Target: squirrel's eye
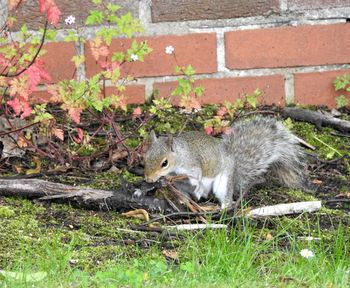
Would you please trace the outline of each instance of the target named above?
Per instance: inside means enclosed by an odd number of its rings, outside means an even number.
[[[161,167],[164,168],[168,166],[168,160],[166,159],[162,162]]]

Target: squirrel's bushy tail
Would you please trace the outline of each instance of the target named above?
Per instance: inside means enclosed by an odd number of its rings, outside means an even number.
[[[283,124],[272,118],[264,117],[258,117],[249,121],[239,121],[232,126],[234,132],[223,139],[227,145],[227,151],[233,159],[234,165],[234,193],[236,197],[249,186],[259,181],[267,175],[271,176],[275,176],[281,184],[290,187],[303,189],[305,165],[304,159],[305,159],[302,149],[298,144],[297,138],[283,126]]]

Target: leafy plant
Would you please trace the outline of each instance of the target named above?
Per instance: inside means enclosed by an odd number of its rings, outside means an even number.
[[[103,0],[91,0],[98,8],[90,11],[85,21],[86,26],[99,26],[93,38],[87,41],[84,37],[86,27],[75,24],[75,18],[72,14],[64,20],[67,26],[64,41],[75,42],[89,50],[98,69],[97,73],[85,79],[75,79],[76,73],[86,61],[85,56],[80,52],[71,59],[75,66],[74,75],[69,79],[53,84],[43,84],[52,80],[45,68],[45,64],[41,57],[45,53],[43,46],[46,40],[55,41],[57,32],[48,29],[49,22],[56,27],[61,13],[53,0],[40,0],[40,11],[46,13],[48,20],[39,35],[29,32],[28,27],[24,24],[18,33],[20,41],[12,41],[10,34],[4,33],[0,39],[2,43],[10,43],[0,47],[0,64],[2,71],[0,78],[0,108],[10,129],[0,134],[1,137],[10,134],[17,146],[23,149],[29,149],[39,156],[48,158],[63,166],[85,165],[89,166],[93,159],[102,155],[110,155],[116,150],[119,158],[128,155],[129,165],[138,159],[142,146],[140,142],[147,133],[147,129],[155,127],[156,131],[162,133],[174,132],[180,130],[182,123],[176,120],[179,116],[168,98],[154,99],[151,106],[145,107],[143,112],[140,106],[135,108],[132,114],[135,123],[127,134],[122,122],[127,117],[127,85],[135,79],[128,74],[130,69],[122,69],[126,65],[132,68],[132,62],[143,62],[152,49],[146,41],[139,40],[134,36],[144,31],[138,19],[134,19],[130,13],[120,14],[120,6]],[[175,74],[182,74],[178,78],[178,85],[170,96],[179,97],[179,105],[189,111],[201,108],[199,98],[204,90],[202,86],[196,85],[194,75],[196,70],[190,65],[182,66],[177,63],[173,46],[168,46],[164,52],[168,54],[173,54],[176,64]],[[60,103],[58,110],[48,103],[32,105],[30,98],[39,85],[45,86],[51,97],[50,101]],[[131,38],[129,44],[120,50],[115,50],[112,39],[116,37]],[[18,118],[28,121],[21,127],[15,122]],[[30,173],[40,173],[42,165],[37,165]],[[12,6],[17,9],[20,2]],[[10,28],[10,20],[6,29]],[[11,15],[11,22],[15,21]],[[139,136],[132,135],[138,132]],[[102,141],[100,135],[104,135]]]
[[[350,74],[346,74],[339,76],[333,81],[333,85],[335,89],[335,91],[342,91],[347,93],[350,92]],[[342,95],[336,97],[336,102],[337,108],[340,108],[348,106],[349,102],[347,97],[346,96],[342,94]]]
[[[179,96],[180,100],[179,105],[185,108],[186,111],[192,111],[192,109],[200,109],[201,105],[199,101],[199,97],[203,94],[204,90],[203,86],[195,86],[195,81],[194,77],[195,72],[194,68],[190,65],[185,67],[175,66],[175,74],[183,74],[184,76],[177,79],[178,83],[177,87],[172,91],[171,96]]]
[[[213,118],[204,121],[204,128],[206,133],[210,135],[214,135],[222,133],[230,133],[231,131],[230,125],[234,118],[239,116],[245,110],[250,108],[255,109],[258,105],[258,99],[262,94],[261,90],[258,88],[253,91],[253,94],[243,94],[242,98],[239,98],[233,103],[226,101],[217,109],[216,114]]]
[[[32,149],[41,156],[50,158],[63,164],[72,164],[83,159],[86,155],[86,147],[92,152],[97,150],[92,146],[98,145],[100,149],[107,151],[123,145],[124,138],[119,127],[115,121],[116,115],[121,115],[126,109],[127,96],[125,92],[127,83],[134,79],[130,75],[121,76],[121,67],[127,63],[138,61],[143,62],[145,58],[152,50],[145,41],[132,40],[130,46],[122,51],[113,51],[112,46],[112,39],[117,36],[132,38],[137,33],[142,33],[143,29],[138,19],[134,19],[130,13],[122,15],[118,14],[120,6],[107,1],[93,0],[101,8],[91,11],[85,21],[86,25],[92,25],[107,24],[98,29],[94,39],[87,41],[83,36],[85,28],[75,25],[74,29],[67,29],[66,41],[78,42],[82,45],[86,42],[100,71],[86,80],[76,79],[65,80],[53,85],[47,85],[47,90],[51,95],[51,101],[61,103],[60,107],[65,113],[61,113],[58,118],[46,104],[31,105],[29,100],[32,93],[37,90],[38,85],[51,80],[41,56],[46,52],[42,49],[45,40],[55,40],[57,34],[52,30],[47,29],[49,21],[55,28],[61,13],[53,0],[39,0],[40,11],[47,14],[47,21],[40,37],[30,32],[24,23],[19,33],[19,41],[15,41],[6,31],[11,28],[9,22],[2,32],[1,43],[9,43],[0,47],[0,108],[4,113],[11,130],[0,135],[4,135],[12,133],[16,135],[15,139],[23,139],[25,146]],[[36,145],[26,133],[14,121],[17,117],[31,121],[33,126],[30,134],[36,133],[46,145]],[[85,61],[84,55],[79,54],[71,58],[76,67],[73,79],[76,72]],[[87,121],[82,122],[89,114],[98,126],[94,132],[84,130],[91,124]],[[106,143],[101,147],[100,142],[94,142],[96,135],[102,132],[106,134]],[[106,84],[107,80],[115,86],[112,95],[106,93]],[[65,23],[70,26],[75,24],[75,18],[71,15],[65,19]],[[68,139],[68,146],[62,147],[64,139]],[[20,3],[12,3],[13,9],[17,9]],[[11,17],[11,23],[15,20]]]

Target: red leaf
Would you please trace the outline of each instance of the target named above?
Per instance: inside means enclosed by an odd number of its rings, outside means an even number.
[[[58,92],[59,88],[58,85],[52,84],[54,85],[48,85],[47,87],[47,91],[51,96],[52,97],[48,100],[51,102],[58,102],[62,101],[62,98],[60,94],[59,96],[59,90]]]
[[[14,98],[14,99],[7,101],[7,103],[14,111],[16,115],[19,115],[21,113],[22,109],[21,104],[18,98]]]
[[[139,105],[138,107],[134,109],[132,115],[135,117],[137,117],[141,115],[142,113],[141,107]]]
[[[32,109],[27,101],[23,101],[22,104],[23,111],[20,118],[23,119],[31,115],[32,111]]]
[[[77,136],[73,136],[73,140],[77,143],[81,143],[84,137],[83,130],[84,129],[78,128],[77,129]]]
[[[30,92],[34,91],[39,84],[44,80],[50,81],[51,77],[46,70],[44,64],[43,60],[39,59],[37,59],[25,72],[24,74],[28,75],[29,88]]]
[[[56,137],[62,141],[64,140],[64,131],[62,129],[54,128],[53,128],[52,132]]]
[[[98,61],[99,57],[101,56],[105,57],[109,55],[109,50],[107,46],[103,45],[102,46],[102,41],[98,36],[96,39],[89,42],[90,46],[91,52],[96,61]],[[102,64],[104,64],[103,62]]]
[[[80,117],[82,110],[81,108],[69,108],[68,111],[69,116],[70,116],[75,123],[78,124],[80,123]]]
[[[11,100],[7,101],[7,103],[14,111],[17,116],[19,116],[21,113],[21,117],[19,118],[23,119],[31,115],[32,109],[27,101],[27,100],[22,97],[16,97]]]
[[[210,135],[213,134],[214,130],[213,127],[205,127],[204,129],[206,134]]]
[[[227,112],[227,111],[226,107],[221,107],[217,112],[217,116],[220,116],[221,119]]]
[[[52,25],[56,27],[60,17],[61,13],[56,4],[54,0],[39,0],[39,9],[41,13],[46,13],[49,21]]]

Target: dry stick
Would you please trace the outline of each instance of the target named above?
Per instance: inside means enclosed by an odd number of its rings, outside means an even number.
[[[195,230],[212,229],[227,229],[228,227],[228,225],[224,224],[182,224],[178,225],[170,226],[165,226],[165,228],[170,229],[172,229],[180,231],[187,230],[187,231],[191,230]]]
[[[160,220],[163,220],[167,218],[171,219],[172,218],[186,216],[191,216],[195,217],[202,216],[217,216],[225,214],[229,212],[233,211],[233,208],[229,208],[231,209],[223,210],[212,211],[202,212],[175,212],[160,216],[154,218],[146,222],[143,222],[142,225],[147,225],[156,222]],[[234,216],[231,218],[239,218],[243,216],[241,216]]]
[[[254,209],[247,213],[248,218],[249,217],[254,217],[275,216],[280,216],[284,215],[301,213],[310,212],[314,212],[320,210],[322,206],[322,201],[305,201],[303,202],[289,203],[283,204],[279,204],[270,206],[262,207]]]
[[[0,137],[8,135],[13,133],[18,132],[22,130],[26,129],[30,127],[38,124],[39,123],[41,122],[35,122],[30,124],[29,124],[13,130],[5,132],[0,133]]]
[[[303,145],[312,150],[316,150],[316,147],[315,147],[304,140],[296,136],[295,137],[298,141],[299,143]]]
[[[192,212],[203,211],[203,210],[200,205],[199,205],[191,199],[182,193],[173,186],[174,185],[169,184],[169,186],[168,186],[171,191],[172,192],[183,201],[186,205]],[[199,216],[199,218],[203,223],[207,223],[207,221],[201,216]],[[197,210],[197,211],[193,208],[195,207]]]

